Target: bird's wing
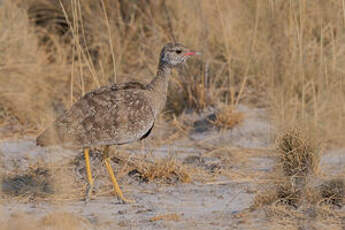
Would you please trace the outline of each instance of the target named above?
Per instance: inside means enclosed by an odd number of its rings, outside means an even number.
[[[154,121],[151,102],[143,87],[140,83],[127,83],[100,88],[87,94],[74,104],[71,109],[56,120],[53,125],[49,128],[37,139],[37,144],[41,143],[45,145],[44,140],[48,144],[71,144],[85,146],[101,145],[122,144],[131,142],[139,139],[147,133],[152,128]],[[48,137],[49,136],[54,136],[54,138]]]

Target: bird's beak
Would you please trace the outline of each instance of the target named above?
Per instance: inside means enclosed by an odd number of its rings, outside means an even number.
[[[201,55],[201,53],[199,52],[190,50],[190,51],[184,54],[184,56],[190,56]]]

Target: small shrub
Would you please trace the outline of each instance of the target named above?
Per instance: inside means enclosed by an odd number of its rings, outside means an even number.
[[[296,208],[301,204],[302,198],[302,192],[300,189],[296,189],[290,182],[285,182],[287,183],[283,183],[277,186],[276,190],[277,194],[278,202],[279,203],[290,206]]]
[[[302,201],[302,190],[295,188],[291,182],[287,181],[285,182],[275,184],[264,191],[263,191],[256,195],[252,208],[253,209],[259,208],[264,206],[276,204],[277,205],[283,205],[295,208],[299,207]]]
[[[319,163],[319,150],[315,143],[303,133],[301,129],[297,128],[292,128],[287,131],[280,136],[277,140],[277,148],[280,155],[280,161],[283,172],[286,176],[304,177],[311,174],[315,174],[317,171]]]
[[[233,106],[225,106],[219,110],[216,114],[216,118],[214,121],[210,121],[212,124],[219,128],[231,129],[232,128],[241,123],[244,119],[244,114],[241,112],[236,112]]]
[[[53,187],[51,175],[47,168],[38,167],[36,168],[31,168],[27,171],[22,174],[19,174],[11,177],[3,178],[1,185],[2,191],[5,195],[12,196],[33,197],[31,198],[40,197],[45,197],[53,193]]]
[[[158,181],[164,183],[170,184],[178,182],[189,183],[191,180],[190,174],[186,168],[174,159],[160,159],[153,162],[154,163],[148,164],[138,165],[137,169],[135,169],[141,179],[141,180],[149,182],[152,181]]]
[[[321,203],[328,204],[339,207],[342,207],[345,203],[345,183],[344,179],[338,178],[337,179],[333,179],[325,182],[320,186],[320,194],[322,199]]]

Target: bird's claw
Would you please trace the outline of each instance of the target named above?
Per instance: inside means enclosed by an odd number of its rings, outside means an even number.
[[[132,204],[137,202],[135,200],[127,199],[123,197],[118,197],[118,199],[120,199],[123,205],[124,204]]]
[[[89,201],[91,197],[94,186],[89,184],[88,185],[86,191],[85,200],[86,205]]]

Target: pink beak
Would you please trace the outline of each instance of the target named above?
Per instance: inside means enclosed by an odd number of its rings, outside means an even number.
[[[200,55],[200,52],[198,52],[190,51],[192,52],[188,52],[183,55],[185,56],[189,56]]]

